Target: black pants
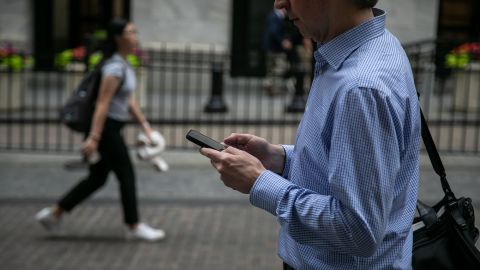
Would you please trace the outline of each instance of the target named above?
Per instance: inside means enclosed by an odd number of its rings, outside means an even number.
[[[97,163],[90,165],[88,177],[81,181],[60,200],[58,204],[64,211],[69,211],[100,188],[106,183],[109,172],[113,170],[119,182],[121,198],[124,216],[124,220],[126,224],[134,224],[138,222],[138,216],[136,192],[134,170],[129,155],[127,147],[121,134],[121,130],[125,123],[107,118],[98,148],[101,158]]]

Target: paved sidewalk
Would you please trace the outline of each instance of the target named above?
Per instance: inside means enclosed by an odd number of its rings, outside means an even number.
[[[146,164],[135,161],[141,218],[156,227],[166,230],[167,238],[161,243],[126,242],[123,237],[122,216],[118,198],[118,185],[112,178],[103,189],[65,218],[66,236],[59,238],[49,238],[32,217],[40,208],[50,204],[84,175],[85,171],[67,171],[62,168],[65,161],[78,158],[70,155],[14,154],[0,153],[0,240],[0,268],[8,270],[37,269],[231,269],[281,269],[281,262],[276,253],[276,239],[278,228],[274,217],[249,205],[247,196],[230,190],[223,185],[207,160],[196,152],[169,151],[164,155],[171,166],[170,172],[158,173]],[[480,157],[443,156],[450,184],[457,195],[472,197],[477,212],[477,226],[480,226]],[[426,157],[422,155],[420,197],[429,204],[441,198],[441,187]]]
[[[170,170],[163,173],[156,172],[148,163],[137,161],[133,155],[135,165],[139,198],[143,201],[222,200],[238,200],[244,202],[248,200],[247,196],[235,192],[225,187],[218,178],[218,174],[212,169],[208,160],[195,151],[166,151],[163,156],[170,165]],[[0,201],[24,200],[35,201],[52,201],[62,194],[86,174],[86,170],[67,171],[63,168],[64,162],[79,159],[74,155],[54,155],[14,153],[0,153]],[[472,197],[476,205],[480,206],[480,156],[464,156],[442,155],[443,161],[451,187],[457,195]],[[421,155],[421,176],[419,198],[428,203],[433,203],[441,199],[443,195],[438,177],[432,169],[427,155]],[[118,185],[112,173],[110,179],[102,190],[93,196],[93,201],[118,200]]]
[[[63,169],[64,162],[78,157],[70,155],[11,154],[0,153],[0,269],[11,270],[36,269],[42,270],[61,269],[195,269],[281,269],[281,262],[276,253],[276,242],[278,226],[273,216],[250,205],[247,196],[227,189],[221,182],[207,160],[196,152],[169,152],[164,154],[171,167],[168,172],[158,173],[145,163],[135,161],[141,218],[153,226],[165,229],[168,238],[158,243],[131,242],[124,240],[124,230],[118,196],[118,186],[113,176],[102,190],[76,209],[71,215],[66,215],[64,221],[66,236],[55,238],[48,237],[32,217],[41,208],[50,204],[84,175],[85,171],[67,171]]]
[[[121,223],[121,213],[117,203],[87,203],[65,219],[66,236],[57,238],[49,238],[38,224],[31,218],[41,205],[37,203],[0,203],[0,211],[2,218],[0,224],[0,261],[1,269],[8,270],[34,269],[39,270],[67,269],[72,270],[96,269],[100,270],[129,269],[135,270],[150,269],[182,269],[281,269],[281,261],[276,255],[276,232],[278,227],[272,217],[259,210],[242,203],[145,203],[141,205],[141,212],[151,225],[167,230],[167,237],[163,242],[152,243],[124,241]]]

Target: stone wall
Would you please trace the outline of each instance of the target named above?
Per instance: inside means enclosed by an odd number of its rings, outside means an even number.
[[[31,13],[31,0],[0,0],[0,41],[8,41],[13,43],[17,47],[28,49],[30,48],[33,37],[32,23],[33,17]]]
[[[439,0],[379,0],[378,7],[387,11],[387,28],[403,43],[413,42],[415,41],[427,39],[432,39],[436,37],[436,33],[437,25]]]
[[[149,46],[153,43],[166,41],[179,44],[192,43],[214,44],[225,46],[229,45],[231,26],[231,0],[164,0],[160,1],[156,0],[134,0],[132,3],[132,19],[136,24],[139,31],[139,36],[141,41],[145,46]]]
[[[161,1],[153,0],[132,0],[132,16],[140,31],[140,38],[146,45],[160,41],[167,41],[175,43],[212,43],[228,47],[231,39],[231,20],[232,14],[231,10],[232,0],[165,0]],[[387,28],[398,37],[402,43],[432,38],[436,36],[438,5],[439,0],[379,0],[378,7],[388,11]]]
[[[182,44],[189,43],[215,44],[228,47],[231,37],[232,0],[139,0],[131,0],[133,21],[137,24],[141,42],[146,46],[165,41]],[[439,0],[379,0],[378,6],[388,12],[387,26],[403,43],[432,38],[436,36],[438,5]],[[33,35],[32,23],[33,17],[30,0],[0,0],[0,40],[9,40],[27,47],[31,46]]]

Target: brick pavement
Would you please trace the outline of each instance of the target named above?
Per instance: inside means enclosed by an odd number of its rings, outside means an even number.
[[[123,238],[123,228],[116,181],[109,181],[106,187],[65,219],[66,236],[61,238],[49,238],[38,224],[34,221],[33,216],[38,210],[53,201],[85,173],[81,171],[69,172],[62,169],[63,162],[75,156],[58,156],[0,153],[0,269],[12,270],[47,269],[238,269],[281,269],[281,262],[276,253],[276,238],[278,227],[274,217],[249,205],[247,197],[225,188],[219,181],[217,175],[203,157],[193,152],[172,152],[164,154],[172,167],[168,173],[158,174],[144,164],[136,163],[141,216],[146,221],[167,231],[167,239],[159,243],[126,242]],[[456,194],[473,198],[477,216],[477,226],[480,226],[480,157],[448,157],[443,158],[450,182]],[[430,203],[440,198],[441,190],[437,179],[424,155],[421,164],[421,174],[420,197]]]
[[[121,211],[118,199],[118,184],[112,178],[103,189],[65,218],[66,236],[59,238],[49,238],[33,218],[34,214],[43,207],[50,204],[84,175],[84,171],[69,172],[62,169],[63,162],[77,158],[71,155],[61,156],[30,154],[16,154],[0,153],[0,265],[1,270],[58,269],[238,269],[281,269],[281,262],[276,254],[276,236],[278,227],[273,216],[250,206],[246,197],[223,186],[207,160],[195,152],[173,152],[165,155],[172,169],[165,173],[157,173],[148,166],[137,162],[137,181],[141,219],[168,232],[165,241],[158,243],[124,242]]]
[[[34,213],[39,210],[40,204],[33,202],[0,203],[0,211],[2,218],[0,224],[0,269],[13,270],[46,269],[50,270],[61,269],[78,270],[91,269],[133,269],[137,270],[152,269],[193,269],[198,270],[205,269],[281,269],[281,261],[276,255],[276,234],[278,227],[273,217],[244,203],[233,201],[170,203],[147,203],[141,206],[142,215],[151,224],[167,231],[167,237],[164,241],[156,243],[148,243],[124,240],[121,222],[121,213],[116,201],[85,203],[74,214],[66,216],[64,223],[66,237],[49,238],[33,218]]]

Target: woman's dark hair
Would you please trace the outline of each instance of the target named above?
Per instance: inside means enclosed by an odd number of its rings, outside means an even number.
[[[107,59],[111,57],[118,50],[116,42],[115,37],[122,35],[125,28],[129,22],[129,21],[126,20],[122,18],[114,18],[110,23],[108,26],[107,31],[107,38],[104,45],[103,52],[103,59]]]
[[[350,0],[359,8],[372,8],[377,4],[378,0]]]

